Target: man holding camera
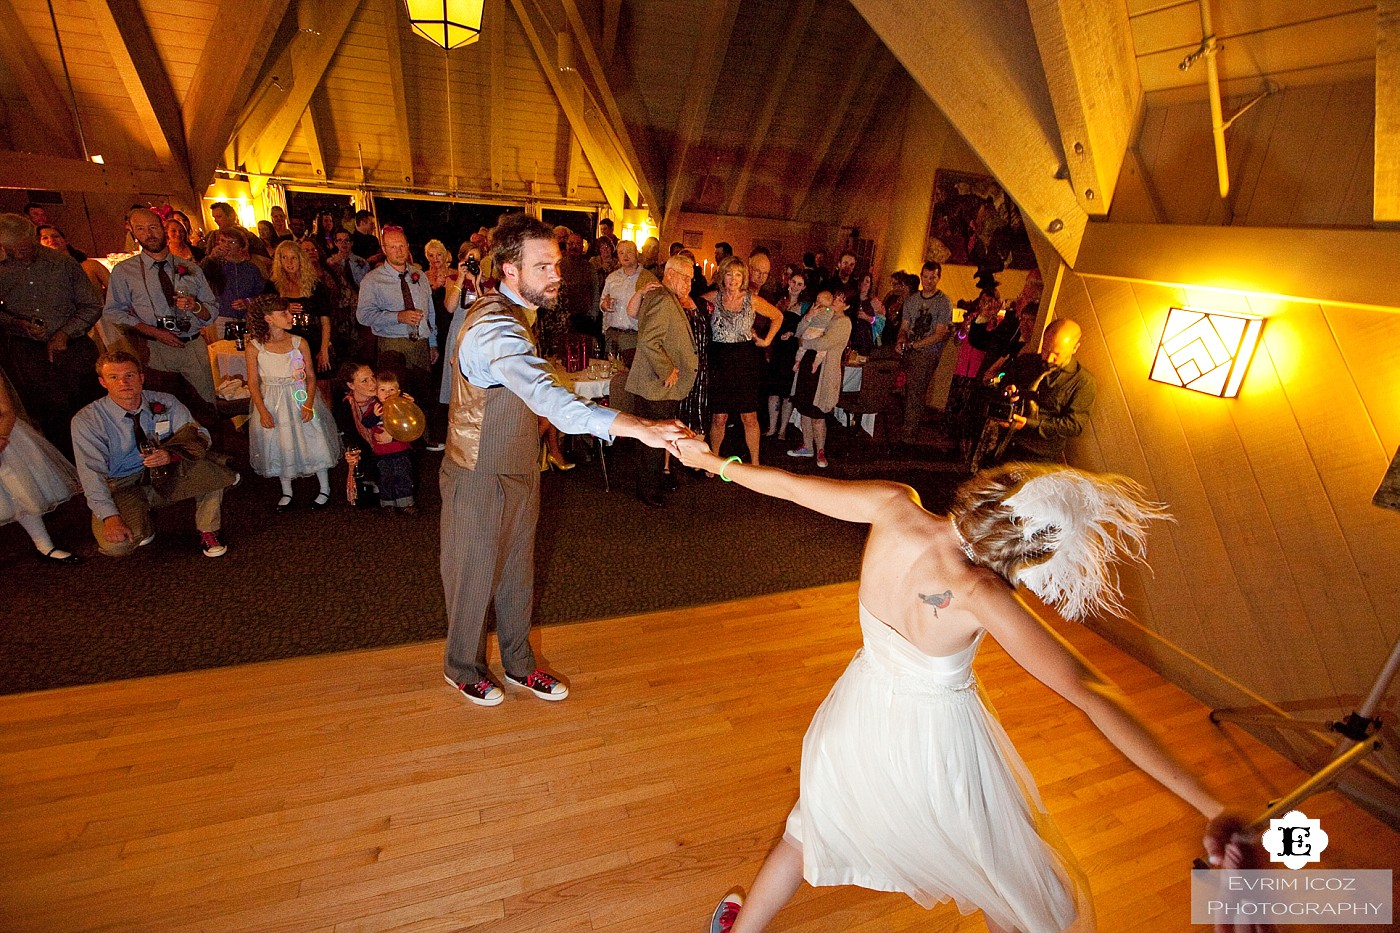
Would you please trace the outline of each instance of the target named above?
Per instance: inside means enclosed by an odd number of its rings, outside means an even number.
[[[1041,354],[1023,354],[1013,360],[1002,383],[1006,388],[1015,387],[1011,418],[998,423],[1014,431],[1001,461],[1021,460],[1063,462],[1067,440],[1082,434],[1088,424],[1096,393],[1095,379],[1074,357],[1081,344],[1082,331],[1078,324],[1068,319],[1060,319],[1047,326],[1043,336]]]
[[[170,253],[163,221],[154,211],[139,207],[128,214],[128,224],[132,237],[141,247],[140,253],[113,266],[103,313],[107,320],[128,332],[142,338],[149,348],[148,369],[180,374],[212,411],[216,401],[209,352],[200,331],[214,319],[218,303],[199,265]]]

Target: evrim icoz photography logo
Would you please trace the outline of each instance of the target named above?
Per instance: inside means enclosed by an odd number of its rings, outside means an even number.
[[[1321,852],[1328,846],[1328,834],[1320,828],[1320,820],[1307,818],[1300,810],[1291,810],[1281,818],[1270,820],[1270,828],[1262,836],[1261,840],[1272,862],[1281,862],[1291,869],[1299,869],[1308,864],[1320,861]]]

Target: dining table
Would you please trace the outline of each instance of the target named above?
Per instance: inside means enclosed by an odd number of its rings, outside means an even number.
[[[587,368],[573,372],[568,371],[561,360],[551,359],[549,363],[553,373],[562,385],[582,398],[601,402],[606,405],[609,398],[614,377],[627,372],[626,368],[611,360],[591,360]],[[597,441],[599,462],[602,470],[605,491],[610,491],[606,452],[612,441],[598,437]]]

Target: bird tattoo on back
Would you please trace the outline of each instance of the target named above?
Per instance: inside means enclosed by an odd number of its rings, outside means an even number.
[[[950,589],[943,592],[944,593],[927,595],[923,594],[918,594],[920,599],[925,603],[933,607],[935,618],[938,618],[938,610],[949,606],[952,599],[952,593]]]

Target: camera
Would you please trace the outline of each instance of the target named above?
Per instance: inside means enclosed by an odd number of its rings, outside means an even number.
[[[156,319],[156,327],[175,333],[178,331],[178,322],[176,316],[171,315],[167,316],[158,316]]]
[[[240,320],[231,320],[225,322],[223,336],[224,340],[231,340],[235,341],[237,349],[241,351],[246,348],[246,344],[245,340],[247,331],[245,322]]]
[[[1016,417],[1028,417],[1035,412],[1035,401],[1021,396],[1019,388],[1014,385],[998,386],[999,393],[987,402],[987,416],[989,420],[1000,422],[1010,422]]]
[[[464,265],[468,272],[473,275],[480,275],[481,267],[479,260],[474,256],[469,256],[464,260]]]

